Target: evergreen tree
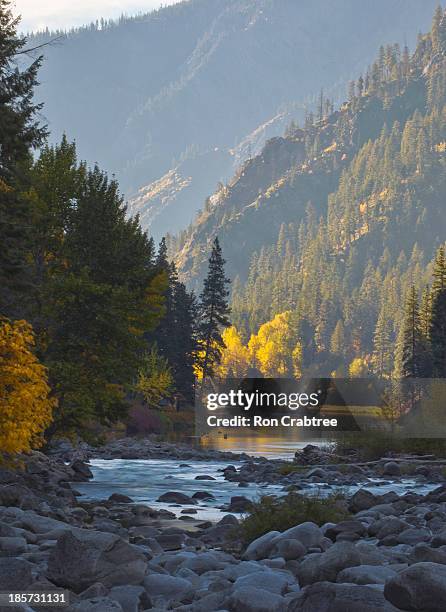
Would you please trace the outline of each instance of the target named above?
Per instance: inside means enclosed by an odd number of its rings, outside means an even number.
[[[387,311],[386,304],[384,303],[381,308],[375,330],[374,337],[374,348],[372,360],[374,371],[379,377],[387,376],[390,374],[392,359],[391,330],[390,320]]]
[[[228,287],[230,281],[225,275],[224,267],[225,263],[218,237],[216,237],[213,243],[211,255],[209,261],[208,273],[204,283],[204,287],[200,297],[200,317],[198,329],[198,333],[201,349],[201,355],[199,361],[199,366],[203,379],[212,374],[221,357],[221,351],[224,346],[221,333],[223,329],[230,326],[228,298],[229,294]]]
[[[400,374],[401,378],[419,378],[425,376],[425,348],[421,331],[421,325],[417,291],[413,285],[406,298],[404,322],[402,326],[401,341],[401,370]]]
[[[166,242],[163,237],[160,243],[156,261],[156,266],[158,270],[166,275],[167,285],[164,295],[165,313],[154,332],[148,335],[149,343],[156,343],[158,351],[167,361],[170,366],[176,390],[183,394],[189,401],[193,401],[194,373],[194,363],[197,350],[196,328],[197,312],[196,298],[193,293],[187,291],[185,285],[178,280],[178,275],[174,263],[168,263]]]
[[[432,292],[431,314],[430,321],[430,337],[433,365],[433,376],[442,378],[446,377],[446,270],[445,251],[444,247],[440,247],[437,253],[434,266]]]
[[[17,31],[19,20],[13,17],[10,8],[11,0],[0,0],[0,132],[1,136],[0,157],[0,314],[17,316],[23,313],[23,303],[20,297],[29,286],[30,278],[27,262],[29,231],[29,221],[26,201],[19,195],[19,191],[26,186],[26,169],[31,149],[41,144],[47,131],[39,126],[36,115],[41,107],[33,102],[33,94],[37,81],[37,72],[41,62],[41,58],[34,61],[28,68],[21,70],[15,62],[17,55],[22,52],[27,40],[18,36]]]

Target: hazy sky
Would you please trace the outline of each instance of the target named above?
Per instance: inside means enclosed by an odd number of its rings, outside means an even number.
[[[109,18],[117,18],[123,13],[130,15],[149,11],[162,5],[172,4],[180,0],[15,0],[16,12],[22,15],[21,30],[26,31],[48,28],[52,29],[61,28],[65,29],[94,21],[100,17]]]

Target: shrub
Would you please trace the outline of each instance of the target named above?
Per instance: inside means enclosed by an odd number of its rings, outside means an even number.
[[[353,434],[344,434],[333,441],[333,451],[337,454],[348,454],[353,448],[359,460],[366,461],[371,461],[395,454],[401,453],[424,454],[431,454],[441,457],[446,457],[446,440],[439,438],[404,438],[395,436],[391,436],[378,432],[356,432]]]
[[[339,494],[333,494],[326,497],[316,496],[306,496],[292,492],[285,497],[279,498],[272,496],[262,496],[258,502],[254,502],[250,514],[241,521],[241,531],[243,543],[247,544],[266,533],[273,530],[282,531],[308,521],[321,525],[327,522],[338,522],[349,517],[343,496]]]

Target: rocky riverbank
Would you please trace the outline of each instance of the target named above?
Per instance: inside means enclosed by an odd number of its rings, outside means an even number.
[[[276,473],[283,479],[290,478],[283,466],[294,469],[301,480],[344,475],[344,471],[331,467],[346,464],[354,477],[392,471],[392,479],[399,478],[396,467],[419,461],[413,469],[416,477],[433,478],[438,486],[426,495],[412,493],[375,495],[363,488],[342,502],[348,516],[340,522],[317,525],[309,520],[285,530],[270,531],[255,540],[245,549],[240,542],[239,515],[228,514],[216,524],[194,521],[192,499],[181,499],[174,490],[166,503],[185,506],[183,521],[167,510],[155,510],[116,493],[102,502],[83,502],[75,490],[76,483],[92,476],[88,466],[75,452],[67,465],[60,454],[49,457],[37,452],[24,457],[19,468],[0,469],[0,591],[47,590],[63,587],[70,592],[70,612],[135,612],[139,610],[176,610],[194,612],[226,610],[230,612],[296,611],[309,612],[395,612],[399,611],[442,612],[446,609],[446,485],[441,463],[432,457],[420,459],[405,457],[362,465],[353,462],[331,463],[323,460],[319,450],[309,448],[293,463],[256,461],[248,457],[239,470],[227,467],[224,474],[229,478],[259,479],[262,469],[266,480]],[[234,498],[231,511],[244,510]],[[82,452],[91,455],[93,451],[84,448]]]

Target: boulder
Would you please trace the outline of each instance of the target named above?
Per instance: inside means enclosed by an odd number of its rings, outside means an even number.
[[[446,599],[446,565],[429,562],[421,562],[413,565],[397,574],[386,582],[384,592],[386,598],[397,608],[417,612],[444,612]]]
[[[182,533],[166,533],[155,537],[155,539],[162,548],[166,551],[178,550],[182,548],[185,542],[186,536]]]
[[[288,583],[290,582],[283,573],[275,571],[262,571],[258,572],[255,572],[238,578],[234,585],[234,589],[236,590],[241,587],[246,587],[261,588],[269,592],[283,595],[287,589]]]
[[[350,509],[354,512],[359,512],[363,510],[367,510],[379,503],[378,498],[368,490],[361,488],[351,497],[349,505]]]
[[[203,480],[213,481],[217,479],[212,476],[208,475],[204,474],[206,475],[197,475],[195,478],[195,480]]]
[[[389,461],[384,464],[383,469],[383,475],[388,476],[399,476],[401,475],[401,471],[400,467],[398,463],[393,461]]]
[[[140,584],[144,576],[146,568],[145,556],[134,546],[130,545],[117,535],[78,529],[63,534],[50,554],[48,562],[48,576],[51,581],[60,586],[67,587],[78,593],[97,581],[108,587],[126,584]]]
[[[229,512],[248,512],[252,506],[252,502],[244,496],[232,496],[230,502],[228,509]]]
[[[189,581],[179,577],[176,577],[165,574],[157,574],[153,573],[145,577],[144,582],[144,586],[149,597],[153,599],[160,597],[166,600],[171,600],[180,601],[185,598],[191,597],[193,593],[192,585]]]
[[[197,503],[196,500],[181,492],[170,491],[163,494],[158,498],[158,502],[168,503],[183,504],[192,504]]]
[[[153,607],[144,587],[132,585],[123,585],[119,586],[113,587],[108,594],[109,598],[117,602],[121,605],[123,612],[140,612],[140,610],[144,610]]]
[[[259,587],[253,586],[244,586],[236,589],[227,601],[227,608],[232,612],[283,612],[285,609],[285,601],[283,597]]]
[[[20,554],[26,552],[27,548],[27,541],[22,537],[0,537],[0,556],[15,556]]]
[[[124,494],[118,493],[113,493],[108,499],[108,501],[112,502],[121,503],[133,503],[133,499],[128,496]]]
[[[290,528],[280,534],[276,540],[281,539],[296,539],[307,549],[314,547],[319,547],[323,539],[324,535],[318,526],[312,522],[304,522],[304,523]]]
[[[422,542],[426,542],[430,540],[432,536],[431,532],[429,530],[425,529],[409,528],[399,533],[396,537],[397,542],[401,544],[415,545]]]
[[[349,583],[361,585],[378,584],[385,584],[386,580],[396,576],[396,571],[388,566],[364,565],[360,565],[358,566],[350,567],[343,570],[338,574],[336,582],[341,583]]]
[[[76,480],[88,480],[93,478],[93,474],[89,466],[83,461],[79,460],[75,460],[71,465],[72,470],[74,471],[77,477]]]
[[[276,537],[280,535],[280,532],[276,531],[271,531],[261,536],[255,540],[250,543],[243,555],[243,559],[248,561],[251,560],[258,560],[267,558],[271,549],[273,545],[272,542]]]
[[[207,491],[197,491],[192,495],[192,499],[199,500],[206,500],[215,499],[214,495],[211,493]]]
[[[226,564],[220,560],[211,552],[204,552],[200,554],[186,560],[181,564],[181,568],[188,568],[196,574],[200,575],[206,572],[211,571],[216,571],[220,570],[224,568]]]
[[[437,548],[433,548],[425,543],[418,543],[412,550],[409,556],[409,563],[412,564],[423,562],[431,562],[446,565],[446,547]]]
[[[352,543],[346,542],[337,542],[325,552],[311,554],[301,562],[298,571],[299,583],[304,586],[312,583],[324,581],[335,582],[337,578],[338,573],[346,568],[361,565],[361,557],[359,552]]]
[[[281,557],[287,561],[290,560],[294,560],[302,558],[306,552],[306,548],[300,541],[296,539],[286,538],[279,538],[278,540],[273,542],[273,546],[269,552],[269,556],[271,559],[277,557]]]
[[[319,582],[319,583],[308,586],[289,602],[287,612],[398,612],[398,610],[386,600],[382,592],[373,587],[349,584],[336,584],[328,582]]]
[[[96,597],[80,601],[71,605],[68,609],[69,612],[123,612],[123,609],[119,603],[108,597]]]
[[[23,591],[30,586],[33,581],[33,577],[32,573],[33,565],[24,559],[16,558],[8,558],[0,558],[0,591]]]

